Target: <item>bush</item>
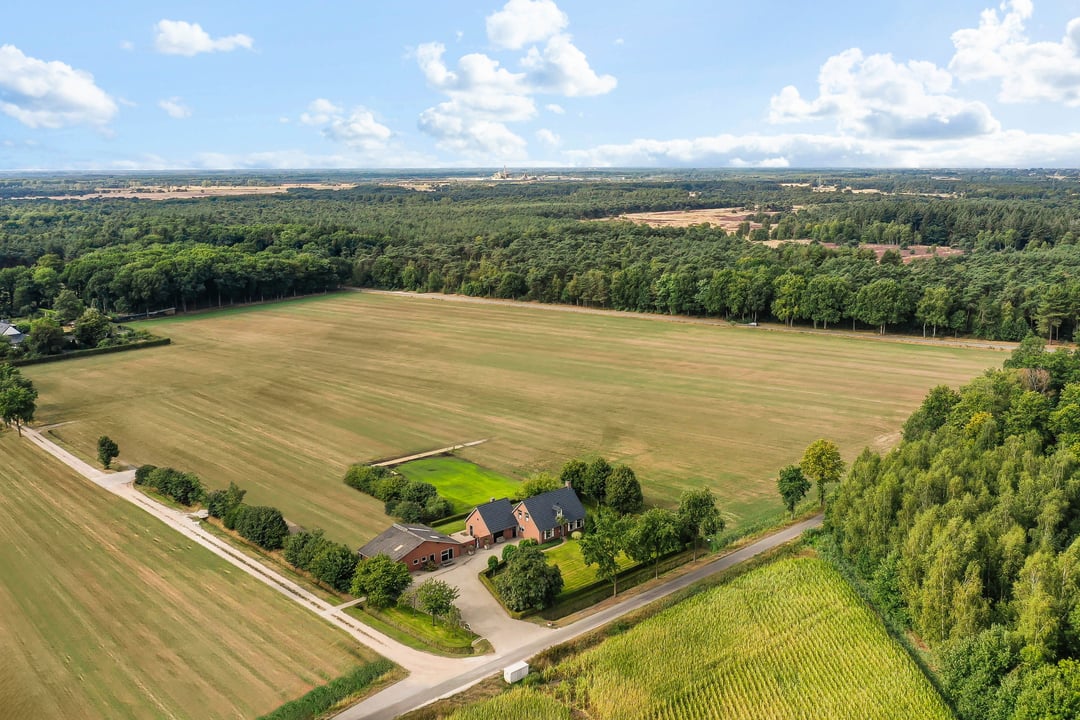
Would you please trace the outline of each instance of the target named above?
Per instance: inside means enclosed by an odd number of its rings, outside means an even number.
[[[244,538],[268,550],[274,550],[282,548],[285,539],[288,535],[288,527],[280,511],[276,508],[265,506],[253,506],[239,505],[235,521],[235,530]]]
[[[414,501],[405,500],[395,503],[388,503],[389,510],[387,514],[396,516],[406,522],[412,523],[419,522],[423,519],[423,507]]]
[[[170,468],[155,468],[146,476],[145,484],[155,489],[160,493],[186,506],[190,506],[202,500],[205,494],[201,482],[197,476],[191,473],[186,473]]]
[[[142,485],[147,484],[148,477],[153,471],[157,469],[157,466],[149,464],[140,466],[137,470],[136,469],[134,483],[137,485]]]
[[[207,494],[205,502],[208,511],[211,516],[218,518],[222,518],[227,514],[235,507],[241,503],[247,491],[242,489],[233,482],[230,482],[228,489],[213,491]]]
[[[506,545],[503,549],[501,553],[501,558],[503,562],[508,562],[513,556],[517,552],[518,548],[516,545]]]
[[[356,553],[343,544],[326,542],[310,564],[310,572],[319,580],[341,592],[347,592],[350,588],[354,572],[359,559]]]
[[[358,464],[350,467],[345,476],[344,480],[345,484],[367,494],[377,496],[376,484],[390,473],[384,468]]]
[[[324,532],[320,529],[315,529],[311,531],[303,530],[290,536],[284,541],[283,546],[285,560],[292,565],[302,570],[310,571],[314,558],[330,543],[324,537]]]
[[[498,557],[494,555],[488,557],[487,563],[489,572],[493,572],[500,566],[500,561]]]

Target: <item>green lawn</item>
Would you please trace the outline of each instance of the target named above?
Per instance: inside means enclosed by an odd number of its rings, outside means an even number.
[[[411,480],[420,480],[434,485],[440,494],[453,504],[455,514],[465,512],[494,498],[515,498],[520,492],[520,482],[456,457],[433,457],[410,462],[393,468],[398,472]]]
[[[422,649],[433,649],[442,653],[455,655],[472,654],[472,643],[478,638],[476,634],[459,627],[453,627],[437,618],[433,625],[431,616],[407,605],[398,605],[384,610],[356,607],[347,609],[348,614],[385,632],[388,626],[391,635],[408,645]],[[408,642],[409,638],[417,642]],[[370,622],[373,617],[377,622]]]
[[[545,552],[549,564],[558,566],[563,576],[564,586],[561,595],[565,595],[597,581],[595,566],[586,565],[582,556],[579,542],[571,539]],[[620,571],[633,567],[636,563],[623,554],[618,557],[618,563]]]

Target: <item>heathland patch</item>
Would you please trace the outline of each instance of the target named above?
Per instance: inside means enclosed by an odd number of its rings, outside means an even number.
[[[215,718],[254,717],[373,660],[376,656],[344,634],[119,498],[104,493],[10,432],[0,436],[0,634],[4,671],[0,675],[0,706],[5,717]]]
[[[98,436],[106,434],[120,444],[123,462],[178,467],[197,473],[211,489],[235,481],[248,490],[248,503],[279,507],[289,521],[326,530],[328,537],[357,546],[386,528],[383,503],[343,485],[341,479],[350,464],[424,451],[479,438],[493,438],[460,455],[507,476],[526,477],[539,469],[555,473],[568,458],[594,453],[635,468],[647,502],[673,506],[685,488],[711,486],[732,529],[780,511],[773,480],[778,467],[797,461],[807,444],[824,436],[836,441],[849,461],[864,445],[889,446],[903,421],[935,384],[959,385],[1004,359],[1001,353],[988,350],[738,328],[527,307],[448,302],[430,299],[349,293],[234,312],[173,318],[137,324],[169,335],[174,343],[162,348],[25,368],[40,392],[36,418],[47,423],[75,421],[51,431],[70,447],[92,459]]]

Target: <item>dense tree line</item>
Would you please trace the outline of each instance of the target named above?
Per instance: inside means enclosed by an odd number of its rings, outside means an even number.
[[[1075,717],[1071,714],[1047,715],[1065,699],[1080,697],[1080,459],[1080,352],[1047,352],[1036,339],[1028,339],[1000,371],[990,371],[957,392],[945,386],[935,388],[904,426],[902,444],[884,457],[867,450],[858,457],[830,503],[825,521],[841,552],[861,574],[879,605],[916,632],[938,652],[943,683],[963,719]]]
[[[372,496],[384,502],[384,511],[387,515],[397,517],[406,522],[431,522],[451,515],[453,511],[452,504],[445,498],[439,495],[434,485],[418,480],[411,480],[384,467],[357,464],[350,467],[343,480],[346,485]]]
[[[819,181],[803,174],[715,173],[676,178],[595,176],[591,181],[531,184],[444,183],[428,193],[369,181],[345,191],[299,190],[280,197],[206,198],[172,202],[0,200],[0,317],[23,317],[80,303],[118,315],[172,307],[182,310],[325,291],[344,284],[576,304],[634,311],[716,316],[737,320],[773,320],[827,327],[845,324],[1018,340],[1034,332],[1050,339],[1072,337],[1080,323],[1080,253],[1076,252],[1079,202],[1063,180],[1012,174],[970,173],[943,178],[916,173],[855,173],[824,180],[875,188],[894,194],[817,193],[793,181]],[[710,226],[652,228],[627,222],[592,222],[627,211],[741,206],[761,228],[752,229],[749,220],[732,233]],[[905,246],[916,242],[967,249],[964,255],[902,263]],[[769,247],[753,239],[814,239],[816,244]],[[864,243],[887,243],[897,248],[880,260]]]

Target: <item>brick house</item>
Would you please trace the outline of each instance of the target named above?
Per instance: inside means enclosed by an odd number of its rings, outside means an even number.
[[[523,500],[514,507],[513,513],[518,526],[517,532],[520,537],[532,539],[540,543],[556,538],[566,536],[584,526],[585,511],[576,493],[570,486],[543,493]]]
[[[499,500],[494,499],[473,509],[465,519],[466,533],[472,538],[476,547],[484,547],[492,545],[501,540],[508,540],[517,537],[518,524],[513,512],[513,507],[507,497]]]
[[[439,566],[461,555],[463,551],[462,544],[450,537],[421,524],[396,523],[359,549],[360,558],[367,558],[382,554],[403,563],[412,571],[422,570],[429,562]]]

